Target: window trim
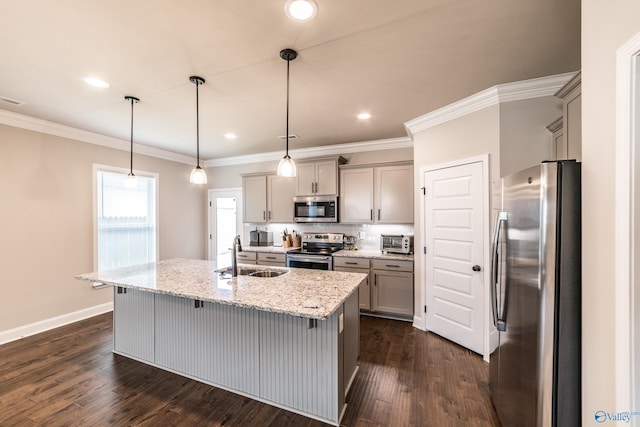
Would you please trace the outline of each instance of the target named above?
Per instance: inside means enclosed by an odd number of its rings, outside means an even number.
[[[98,225],[97,174],[99,171],[104,172],[117,173],[127,175],[130,170],[126,168],[117,167],[108,165],[93,163],[92,168],[92,208],[93,216],[92,220],[93,224],[93,271],[98,271]],[[134,170],[135,175],[137,176],[155,179],[155,262],[159,261],[159,190],[160,182],[158,173],[138,170]]]

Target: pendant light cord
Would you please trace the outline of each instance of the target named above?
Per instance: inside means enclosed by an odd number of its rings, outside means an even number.
[[[130,99],[131,107],[131,115],[130,136],[130,172],[133,176],[133,132],[134,110],[134,99],[132,98]]]
[[[287,88],[286,95],[287,93],[286,106],[286,157],[289,157],[288,152],[289,130],[289,73],[290,57],[287,57]]]
[[[196,108],[197,130],[197,168],[200,168],[199,161],[199,87],[200,83],[196,82]]]

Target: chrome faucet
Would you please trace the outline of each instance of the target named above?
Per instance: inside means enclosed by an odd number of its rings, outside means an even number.
[[[236,257],[236,253],[238,252],[242,252],[242,247],[240,237],[240,235],[237,235],[234,239],[232,246],[232,277],[237,277],[238,275],[238,269]]]

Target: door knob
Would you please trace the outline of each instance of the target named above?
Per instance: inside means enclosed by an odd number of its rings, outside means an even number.
[[[474,265],[472,268],[473,271],[477,272],[481,271],[481,267],[478,265]]]

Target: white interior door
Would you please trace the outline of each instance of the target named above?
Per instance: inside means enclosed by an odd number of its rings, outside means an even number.
[[[242,208],[242,193],[240,189],[234,189],[230,190],[209,190],[209,260],[216,261],[218,267],[222,267],[231,265],[231,248],[234,237],[238,234],[241,234],[242,226],[242,220],[241,216]]]
[[[425,301],[427,308],[425,325],[427,329],[478,353],[483,355],[484,311],[483,299],[484,295],[484,245],[483,172],[482,162],[476,162],[424,172],[425,193],[424,205],[425,219]]]

